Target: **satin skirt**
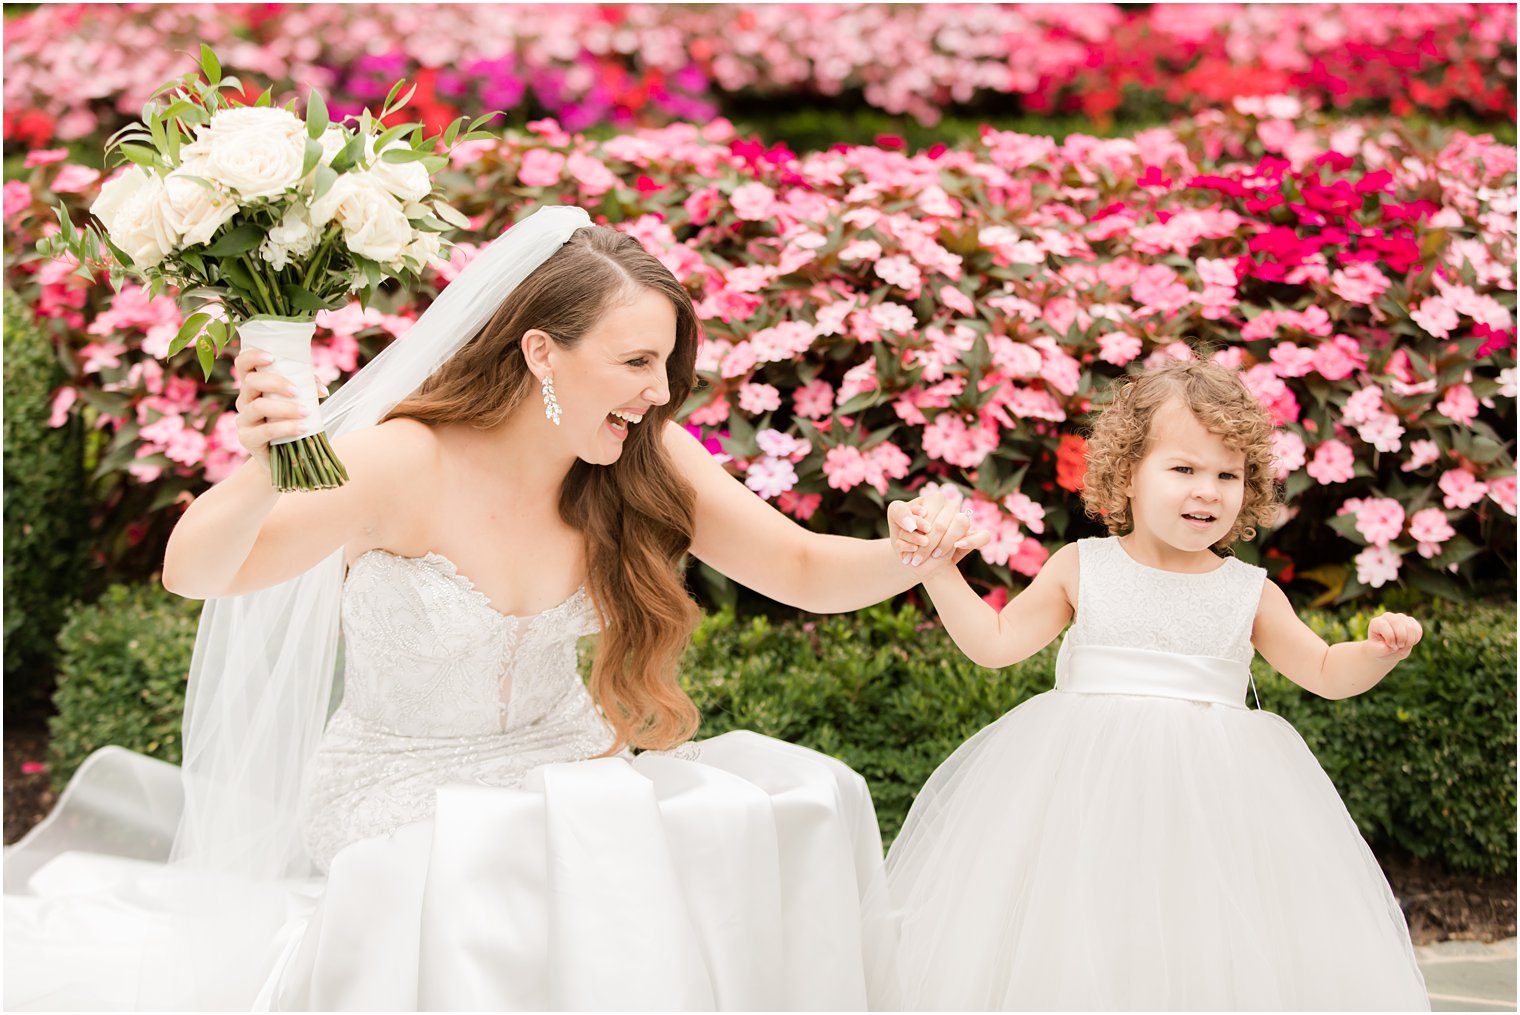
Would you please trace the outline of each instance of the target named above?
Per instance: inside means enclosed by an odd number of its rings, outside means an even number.
[[[1331,783],[1297,732],[1277,715],[1242,707],[1247,674],[1228,660],[1174,660],[1169,653],[1078,649],[1058,664],[1058,689],[1035,697],[976,734],[939,767],[920,793],[887,860],[898,960],[876,989],[884,1004],[915,1010],[1422,1010],[1429,1005],[1402,914],[1378,865]]]
[[[452,784],[439,788],[434,817],[348,846],[334,857],[327,878],[258,885],[199,875],[145,860],[70,851],[27,873],[25,886],[6,895],[6,1008],[66,1009],[143,1008],[333,1010],[863,1010],[870,1004],[867,970],[891,967],[879,927],[885,916],[881,845],[865,781],[843,764],[805,748],[738,731],[671,752],[545,765],[517,789]]]

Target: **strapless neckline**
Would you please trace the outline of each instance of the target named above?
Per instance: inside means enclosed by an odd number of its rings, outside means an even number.
[[[516,624],[530,624],[565,611],[586,597],[585,585],[581,584],[565,600],[540,612],[527,615],[509,614],[499,609],[485,593],[479,590],[471,579],[462,573],[456,564],[443,554],[430,551],[419,557],[406,556],[383,548],[373,548],[363,553],[353,561],[349,568],[350,575],[368,558],[378,554],[399,561],[427,567],[445,576],[466,593],[466,598],[484,608],[488,613],[502,621],[510,621]]]

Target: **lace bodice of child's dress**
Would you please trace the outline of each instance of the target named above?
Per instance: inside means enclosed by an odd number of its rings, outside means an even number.
[[[1266,571],[1228,556],[1216,570],[1200,574],[1171,572],[1142,565],[1127,554],[1116,537],[1082,539],[1079,543],[1079,599],[1074,621],[1065,639],[1073,648],[1087,645],[1138,649],[1226,659],[1249,666],[1254,651],[1250,636]]]
[[[344,585],[341,610],[344,645],[344,696],[323,734],[303,799],[303,826],[310,857],[323,870],[343,846],[432,815],[435,792],[442,784],[460,782],[509,787],[519,785],[527,772],[545,763],[578,760],[600,754],[612,739],[576,668],[576,639],[597,629],[595,612],[584,588],[546,612],[522,618],[502,614],[445,558],[435,553],[413,559],[374,549],[355,560]]]

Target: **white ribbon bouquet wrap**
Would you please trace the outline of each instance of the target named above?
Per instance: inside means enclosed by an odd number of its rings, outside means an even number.
[[[268,91],[252,105],[242,104],[243,85],[236,77],[224,77],[214,52],[202,45],[200,70],[163,86],[144,110],[142,120],[116,133],[106,147],[130,167],[104,184],[90,211],[98,221],[77,229],[60,206],[60,232],[38,245],[43,254],[74,257],[86,273],[107,268],[114,285],[126,276],[141,280],[154,294],[174,286],[189,314],[167,355],[193,347],[206,378],[234,332],[244,344],[273,354],[273,369],[292,383],[313,424],[309,432],[271,443],[272,482],[279,491],[332,489],[348,479],[319,423],[310,345],[318,311],[340,309],[356,296],[365,307],[386,279],[413,282],[444,250],[443,234],[470,223],[436,194],[433,175],[447,165],[450,146],[491,136],[478,128],[493,115],[453,122],[437,136],[425,136],[420,122],[385,128],[383,122],[405,106],[413,93],[398,81],[380,111],[332,124],[320,94],[309,93],[304,121],[291,107],[274,107]]]

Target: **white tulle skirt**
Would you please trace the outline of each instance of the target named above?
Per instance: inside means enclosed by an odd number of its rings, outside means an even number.
[[[846,766],[807,749],[747,733],[731,733],[675,752],[543,766],[519,790],[454,784],[439,789],[435,817],[347,847],[335,856],[327,878],[276,884],[242,884],[144,860],[76,852],[60,854],[6,889],[5,1001],[7,1009],[258,1008],[313,1010],[771,1010],[867,1008],[867,969],[891,966],[871,950],[882,915],[861,900],[883,898],[880,838],[865,782]],[[148,781],[176,770],[149,762]]]
[[[879,986],[892,1005],[912,1010],[1405,1010],[1429,1008],[1404,919],[1382,873],[1326,775],[1293,727],[1274,714],[1202,701],[1055,690],[1029,700],[974,736],[941,765],[919,795],[887,861],[899,949],[895,975]]]

